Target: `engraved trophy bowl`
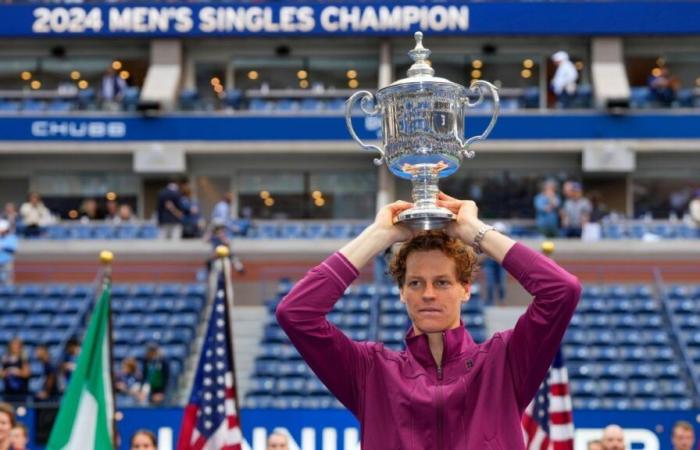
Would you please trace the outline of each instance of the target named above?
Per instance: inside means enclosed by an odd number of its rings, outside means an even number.
[[[422,46],[423,33],[415,32],[416,47],[408,53],[414,63],[408,71],[408,77],[397,81],[377,91],[376,95],[366,90],[356,92],[346,101],[345,115],[347,128],[353,139],[364,149],[378,152],[380,156],[373,161],[380,166],[384,161],[392,173],[401,178],[411,180],[413,187],[412,194],[414,206],[399,215],[396,220],[414,229],[424,230],[442,228],[456,217],[447,208],[437,207],[438,185],[439,179],[450,175],[459,169],[463,158],[472,158],[475,154],[469,148],[472,143],[486,139],[496,123],[500,106],[497,88],[486,81],[476,80],[467,88],[443,78],[436,77],[428,59],[432,52]],[[381,115],[382,123],[382,147],[365,143],[357,136],[352,124],[351,117],[354,105],[359,100],[362,113],[370,116]],[[465,113],[467,108],[476,107],[484,101],[484,93],[489,91],[493,99],[494,112],[488,125],[482,134],[468,138],[464,136]]]

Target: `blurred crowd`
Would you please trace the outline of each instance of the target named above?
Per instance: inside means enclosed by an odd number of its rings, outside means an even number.
[[[53,358],[48,347],[44,345],[37,345],[34,349],[34,358],[38,363],[35,367],[38,373],[33,373],[30,364],[30,357],[21,338],[14,338],[9,342],[0,362],[0,379],[3,387],[2,398],[6,402],[23,404],[28,402],[39,403],[55,403],[59,401],[69,382],[71,375],[75,369],[80,347],[78,339],[72,338],[67,341],[59,358]],[[133,403],[141,405],[159,405],[164,402],[170,379],[169,365],[157,344],[151,342],[147,347],[143,358],[139,360],[133,357],[128,357],[123,360],[119,369],[114,375],[116,393],[133,399]],[[40,388],[34,392],[30,391],[30,380],[36,376],[40,381]]]

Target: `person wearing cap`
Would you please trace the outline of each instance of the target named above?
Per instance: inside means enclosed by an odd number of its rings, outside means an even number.
[[[476,204],[439,193],[437,205],[451,210],[457,218],[443,230],[415,231],[393,221],[413,204],[399,201],[384,206],[371,224],[361,234],[307,273],[275,308],[278,322],[311,369],[337,398],[360,422],[362,450],[418,449],[423,450],[479,450],[490,449],[525,450],[521,420],[522,414],[539,389],[557,352],[580,295],[581,287],[577,279],[562,269],[551,259],[513,240],[480,220]],[[405,242],[392,260],[391,269],[410,322],[405,338],[406,350],[394,351],[377,342],[354,342],[328,320],[327,316],[352,282],[358,278],[361,269],[387,248],[398,242]],[[476,344],[461,319],[461,306],[469,301],[478,253],[483,253],[500,263],[535,299],[511,330],[498,332],[481,344]]]
[[[561,218],[564,236],[568,238],[581,238],[584,225],[589,222],[592,209],[591,202],[583,196],[582,187],[580,183],[576,182],[569,182],[568,187],[565,191],[566,198],[561,211]]]
[[[13,283],[14,279],[14,260],[18,245],[18,240],[16,235],[11,230],[9,221],[0,218],[0,285],[8,285]]]
[[[567,52],[563,51],[558,51],[552,55],[551,59],[556,67],[555,73],[550,83],[553,92],[556,96],[558,106],[565,108],[569,107],[576,93],[577,81],[579,76],[576,67],[572,62]]]

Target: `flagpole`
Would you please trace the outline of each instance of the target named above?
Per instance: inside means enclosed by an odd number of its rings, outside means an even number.
[[[112,397],[114,401],[112,404],[112,442],[115,449],[118,449],[117,436],[116,409],[116,393],[114,389],[113,352],[112,314],[111,301],[111,294],[107,306],[108,311],[107,330],[109,371],[112,390]],[[108,285],[111,289],[112,273],[112,265],[114,258],[113,252],[106,250],[102,250],[99,255],[99,259],[102,266],[102,286],[103,290]]]
[[[228,332],[229,336],[229,341],[231,353],[231,367],[234,380],[233,379],[236,408],[238,415],[239,423],[242,423],[241,418],[241,405],[239,401],[239,386],[237,378],[237,373],[235,365],[235,358],[233,320],[233,310],[234,300],[233,285],[231,277],[230,248],[225,245],[220,245],[216,247],[216,254],[219,259],[219,268],[222,272],[224,277],[227,293],[226,297],[228,314],[229,328]]]

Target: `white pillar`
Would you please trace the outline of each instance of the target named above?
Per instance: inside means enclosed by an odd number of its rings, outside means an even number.
[[[376,207],[377,211],[387,204],[392,202],[395,197],[395,181],[394,177],[389,171],[385,163],[377,167],[378,185],[378,189],[376,199]],[[391,50],[391,43],[389,39],[384,39],[380,42],[379,55],[378,87],[381,88],[391,84],[393,77],[393,70]]]

